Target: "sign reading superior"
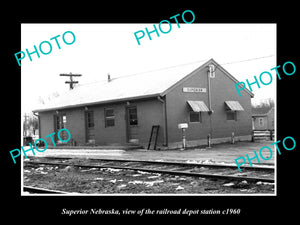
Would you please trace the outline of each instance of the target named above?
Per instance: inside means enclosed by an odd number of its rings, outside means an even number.
[[[206,88],[191,87],[183,87],[183,92],[191,92],[189,93],[199,92],[206,93]]]

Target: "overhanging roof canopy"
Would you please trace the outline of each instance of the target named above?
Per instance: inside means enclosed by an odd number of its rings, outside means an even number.
[[[244,111],[243,107],[242,107],[238,101],[225,101],[225,105],[230,109],[228,110],[237,111]]]
[[[209,109],[208,108],[203,101],[187,101],[188,104],[194,112],[209,112]]]

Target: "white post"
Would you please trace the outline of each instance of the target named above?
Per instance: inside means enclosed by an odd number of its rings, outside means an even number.
[[[211,137],[210,132],[207,137],[208,144],[208,148],[211,148]]]
[[[186,146],[186,141],[185,132],[185,128],[182,128],[182,150],[185,150]]]

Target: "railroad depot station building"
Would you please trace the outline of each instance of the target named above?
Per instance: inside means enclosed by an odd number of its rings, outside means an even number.
[[[78,146],[91,145],[125,145],[129,143],[136,143],[147,148],[151,132],[153,126],[158,125],[157,142],[157,149],[178,148],[182,147],[182,132],[177,125],[181,123],[187,123],[188,127],[185,132],[187,147],[192,146],[206,145],[208,134],[212,135],[211,143],[227,142],[231,140],[232,133],[234,132],[235,140],[251,140],[252,123],[251,114],[251,98],[255,95],[247,89],[242,90],[240,98],[234,85],[239,81],[212,59],[200,66],[193,64],[168,68],[140,74],[116,78],[112,77],[105,81],[82,85],[78,85],[73,89],[33,111],[39,117],[39,135],[46,140],[48,144],[53,142],[46,136],[63,128],[67,128],[71,134],[71,143]],[[60,142],[55,134],[56,141]]]

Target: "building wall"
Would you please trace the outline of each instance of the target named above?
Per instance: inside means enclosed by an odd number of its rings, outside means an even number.
[[[43,112],[39,113],[39,118],[40,118],[39,122],[40,138],[46,139],[46,140],[48,144],[52,143],[50,137],[46,138],[44,137],[54,132],[54,123],[53,112],[49,111],[51,112]]]
[[[251,107],[251,98],[249,94],[244,91],[241,92],[241,96],[239,96],[235,87],[235,82],[232,80],[221,71],[217,67],[215,78],[211,78],[212,105],[212,109],[215,111],[212,115],[212,125],[213,129],[212,134],[213,138],[219,138],[231,136],[232,131],[237,136],[250,135],[252,130],[251,115],[252,110]],[[227,120],[226,116],[226,112],[225,101],[229,100],[238,101],[244,109],[244,111],[237,111],[237,120]]]
[[[253,122],[254,130],[267,130],[268,128],[268,120],[267,116],[254,116],[253,118]],[[259,121],[261,120],[262,122]]]
[[[187,100],[196,100],[203,101],[208,107],[208,100],[207,93],[183,93],[182,88],[185,87],[192,87],[207,88],[207,79],[201,77],[199,72],[184,82],[180,85],[176,87],[166,95],[167,112],[168,134],[168,141],[170,145],[173,142],[177,142],[181,140],[182,136],[181,130],[178,129],[178,123],[188,123],[189,127],[186,131],[186,137],[188,141],[191,140],[202,139],[208,134],[209,130],[209,117],[207,112],[201,112],[202,119],[202,123],[189,123],[189,113],[190,109],[187,103]]]
[[[255,130],[274,130],[274,125],[275,121],[274,119],[275,117],[274,112],[274,108],[272,108],[267,114],[259,116],[260,115],[256,115],[252,116],[253,124]],[[260,120],[262,120],[262,123],[260,123]]]
[[[126,141],[126,127],[124,109],[124,104],[110,104],[108,105],[101,105],[88,107],[88,109],[94,111],[95,134],[95,144],[99,145],[103,145],[121,143],[125,143]],[[115,125],[111,127],[105,127],[105,109],[107,109],[110,108],[114,109],[115,123]]]
[[[85,143],[85,127],[84,112],[84,108],[75,108],[77,109],[72,109],[58,110],[59,114],[65,114],[67,119],[66,126],[66,128],[70,131],[71,135],[71,138],[79,144]],[[57,115],[56,111],[50,111],[46,112],[40,112],[39,114],[40,120],[41,138],[43,138],[46,140],[48,144],[52,143],[51,138],[49,137],[45,138],[45,135],[46,136],[54,132],[55,132],[55,125],[54,116]],[[57,134],[54,135],[57,136]]]
[[[147,147],[148,142],[150,137],[151,131],[153,125],[158,125],[160,126],[157,140],[158,146],[162,146],[164,141],[164,132],[163,134],[164,126],[164,122],[162,114],[163,109],[163,105],[158,99],[154,99],[152,100],[148,100],[140,101],[136,102],[138,115],[139,125],[138,124],[139,143],[142,144]]]
[[[138,122],[137,129],[138,137],[137,135],[138,143],[143,144],[147,143],[149,139],[152,125],[160,125],[161,130],[163,125],[162,120],[162,106],[160,102],[156,99],[149,100],[137,101],[131,101],[128,106],[126,102],[121,103],[101,105],[89,107],[89,109],[94,111],[95,124],[96,144],[100,145],[117,144],[123,144],[127,143],[127,132],[126,107],[129,106],[137,106],[137,112]],[[115,117],[115,126],[109,127],[105,127],[104,108],[113,108]],[[163,144],[163,133],[159,131],[158,142]]]
[[[234,85],[234,81],[232,80],[220,70],[216,66],[215,78],[211,78],[211,100],[213,113],[210,120],[210,116],[208,112],[201,112],[202,119],[202,123],[189,123],[189,111],[191,110],[187,103],[187,100],[194,100],[203,101],[209,108],[208,97],[208,89],[207,66],[201,70],[196,71],[194,74],[170,91],[166,96],[167,102],[168,128],[168,137],[169,143],[173,142],[177,142],[181,140],[181,131],[177,128],[178,123],[188,123],[189,127],[186,131],[186,137],[187,141],[206,139],[208,134],[212,130],[212,138],[217,138],[230,137],[232,132],[234,132],[236,136],[243,136],[250,135],[252,127],[251,122],[251,98],[249,94],[243,91],[241,97],[239,97]],[[237,121],[233,121],[227,120],[225,108],[225,101],[228,100],[239,101],[245,111],[241,111],[237,112]],[[185,93],[182,91],[183,87],[194,87],[205,88],[207,89],[205,93]]]
[[[275,112],[274,107],[267,113],[268,121],[268,130],[274,130],[275,124]]]
[[[93,111],[94,113],[95,144],[98,145],[123,144],[127,143],[127,127],[126,112],[127,102],[101,105],[88,106],[88,110]],[[147,99],[149,100],[137,101],[130,101],[129,106],[136,106],[137,108],[138,123],[137,127],[138,131],[138,139],[140,144],[147,145],[148,143],[151,131],[152,125],[160,125],[160,128],[158,136],[158,146],[162,145],[164,141],[164,133],[163,135],[164,124],[162,114],[162,110],[163,104],[157,99]],[[71,138],[75,141],[77,145],[86,145],[85,107],[80,107],[76,108],[58,110],[60,114],[65,114],[67,119],[66,128],[71,132]],[[48,112],[40,112],[40,122],[41,136],[43,139],[47,135],[54,132],[54,119],[55,111],[50,111]],[[115,117],[115,126],[109,127],[105,127],[104,108],[113,108]],[[46,138],[47,143],[52,143],[50,137]]]
[[[59,113],[65,113],[67,121],[66,128],[70,131],[72,140],[76,141],[77,144],[80,144],[85,143],[85,123],[84,112],[84,108],[77,108],[76,110],[72,109],[63,110],[59,110]]]

